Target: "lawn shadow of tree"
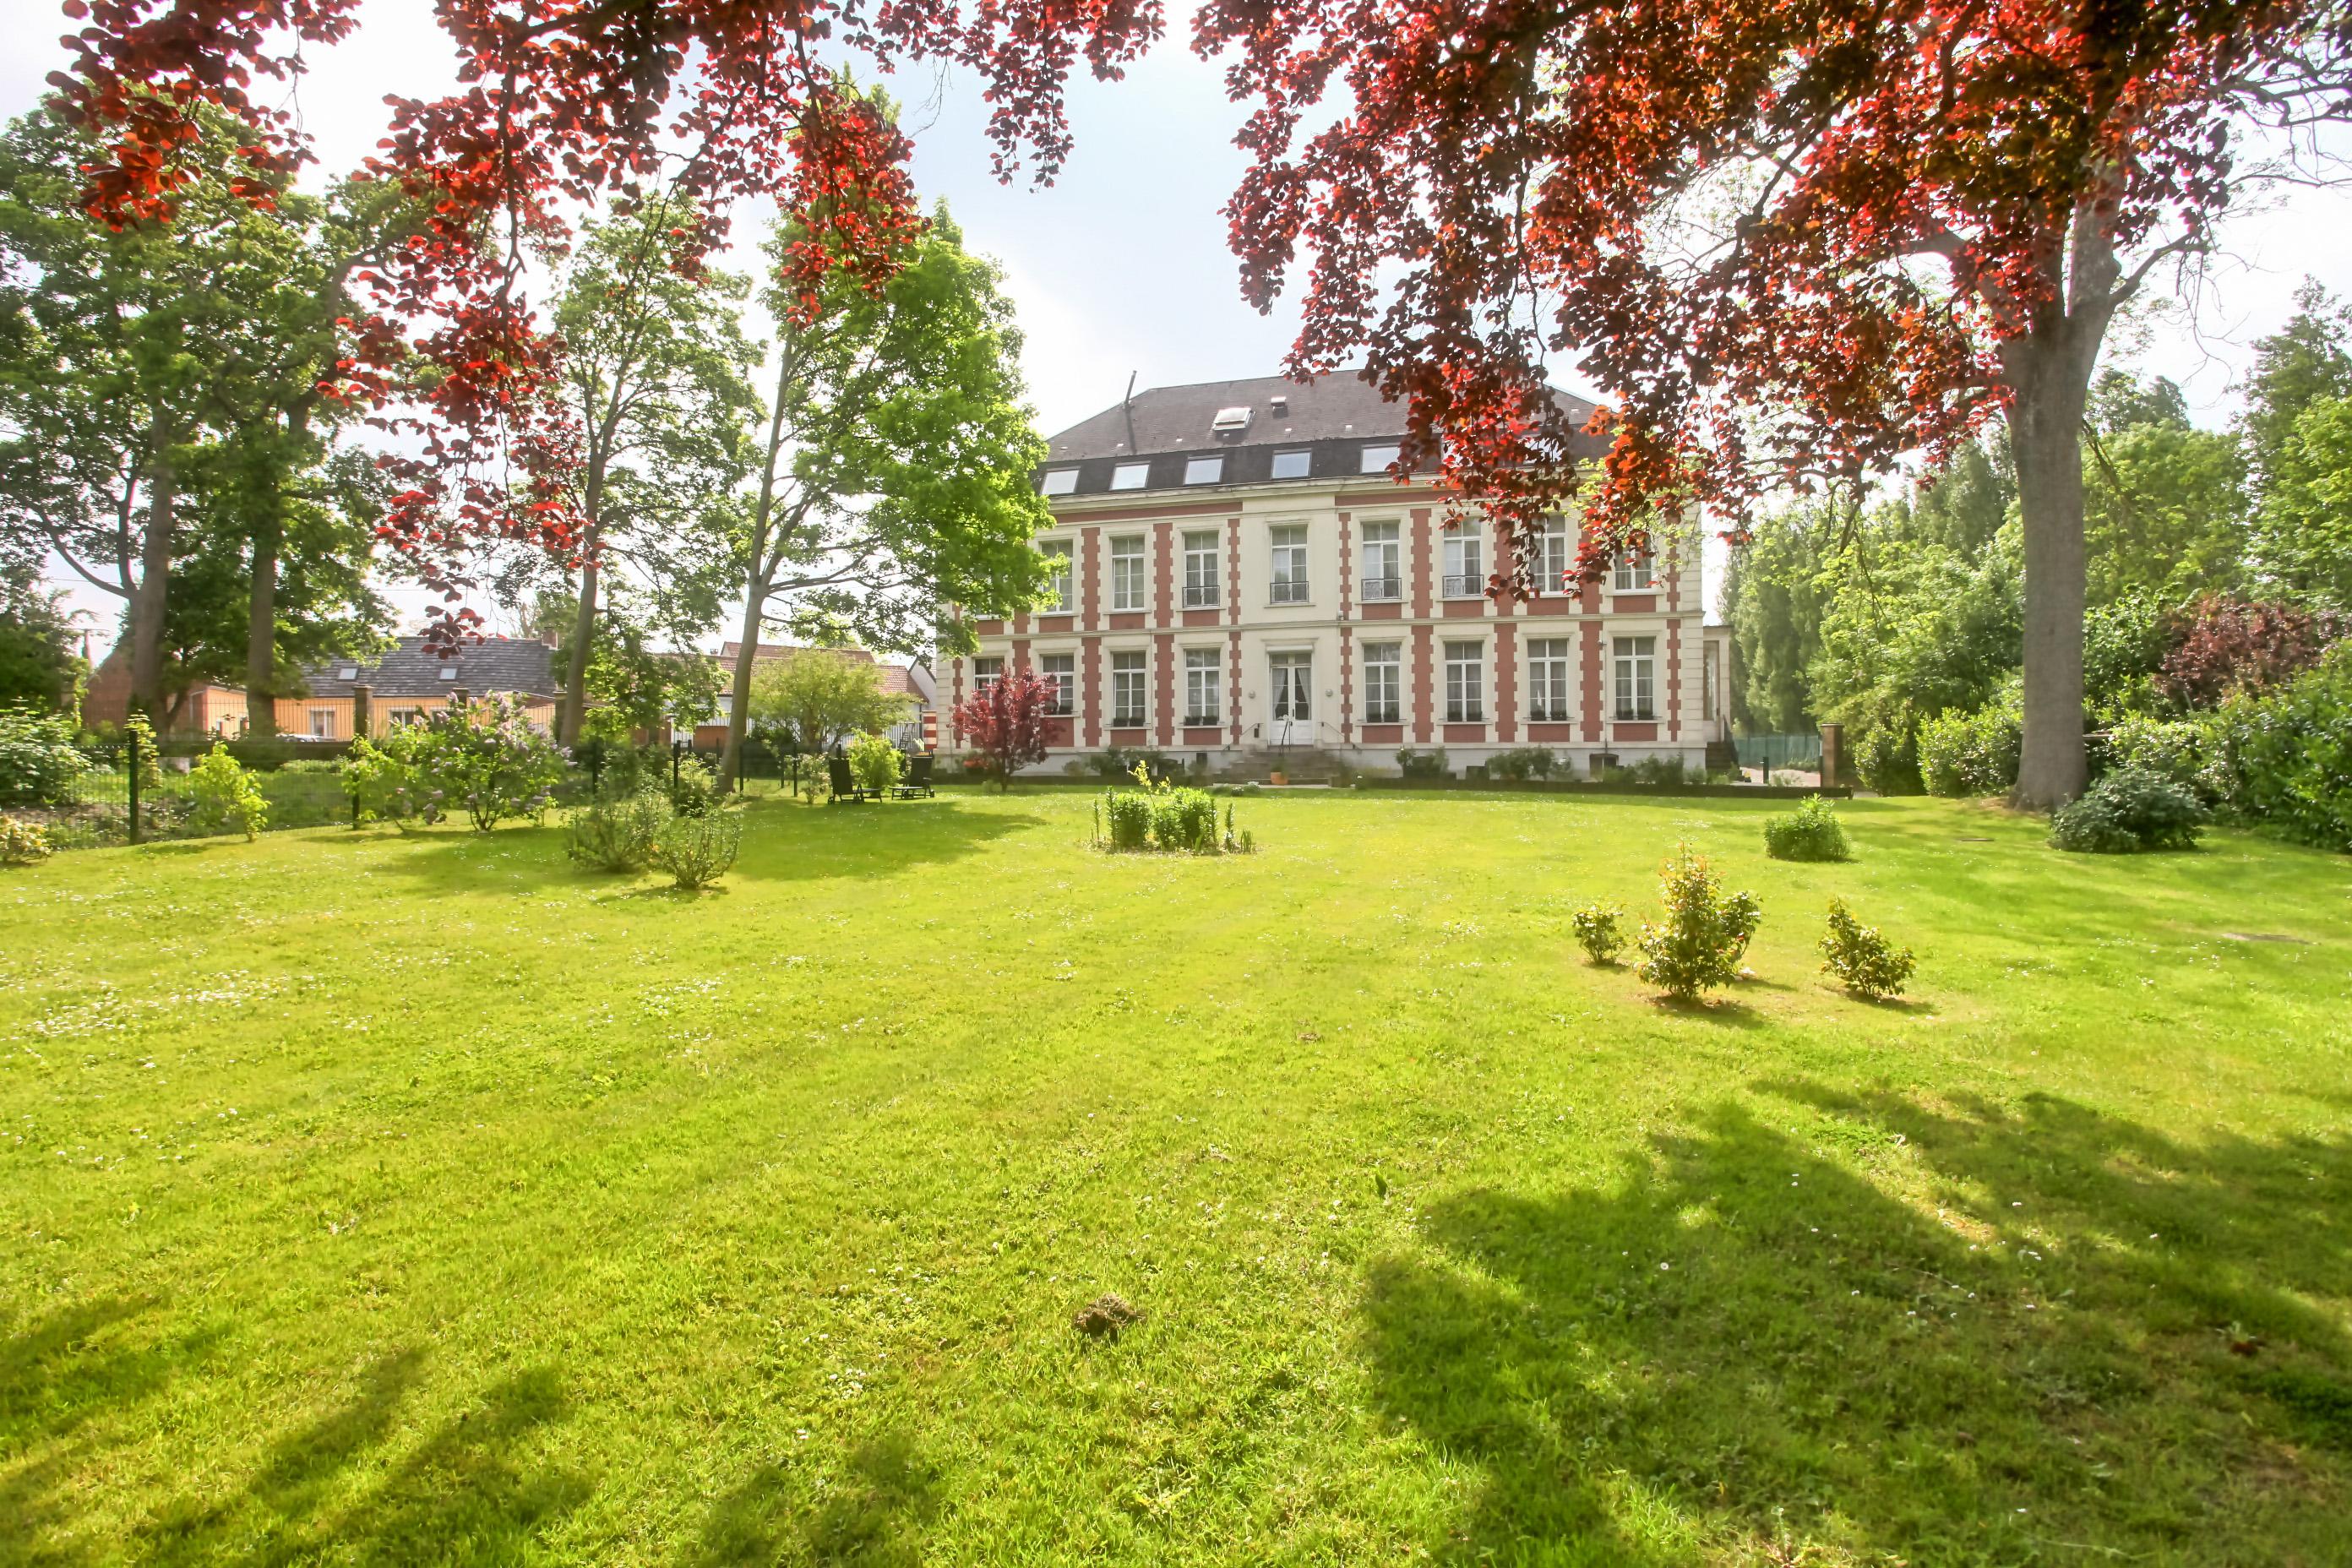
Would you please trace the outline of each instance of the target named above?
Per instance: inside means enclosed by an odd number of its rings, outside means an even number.
[[[2062,1100],[1934,1107],[1891,1094],[1850,1097],[1801,1082],[1772,1086],[1784,1114],[1728,1102],[1630,1157],[1615,1184],[1551,1198],[1475,1191],[1430,1204],[1422,1227],[1440,1256],[1381,1263],[1369,1280],[1363,1339],[1380,1403],[1441,1451],[1475,1459],[1485,1481],[1439,1556],[1605,1563],[1678,1563],[1711,1553],[1779,1561],[2013,1562],[2039,1558],[2056,1542],[2180,1563],[2326,1561],[2343,1546],[2336,1500],[2352,1476],[2352,1347],[2340,1311],[2352,1294],[2352,1251],[2337,1216],[2352,1189],[2352,1142],[2220,1138],[2193,1145]],[[1933,1198],[1899,1197],[1855,1167],[1915,1163]],[[2223,1519],[2259,1536],[2222,1538]]]
[[[893,1432],[867,1440],[851,1452],[846,1479],[817,1494],[811,1472],[770,1464],[758,1470],[715,1505],[707,1522],[696,1563],[698,1568],[722,1568],[778,1563],[794,1542],[807,1559],[829,1563],[914,1564],[922,1562],[924,1534],[938,1511],[939,1474],[904,1435]]]

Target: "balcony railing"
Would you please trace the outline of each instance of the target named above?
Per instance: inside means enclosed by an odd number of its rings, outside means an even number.
[[[1447,574],[1443,579],[1443,595],[1449,598],[1467,598],[1483,596],[1486,587],[1486,579],[1483,574]]]
[[[1218,601],[1218,591],[1214,583],[1207,584],[1187,584],[1184,589],[1183,603],[1185,608],[1216,607]]]
[[[1277,605],[1289,604],[1303,604],[1309,601],[1308,583],[1303,578],[1293,579],[1275,578],[1272,584],[1271,602]]]
[[[1400,576],[1368,576],[1360,579],[1360,598],[1366,602],[1393,601],[1402,598],[1402,584]]]

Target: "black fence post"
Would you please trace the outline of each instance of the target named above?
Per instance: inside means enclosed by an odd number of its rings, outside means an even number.
[[[135,845],[140,842],[140,800],[139,786],[141,767],[137,728],[125,725],[125,753],[128,764],[127,780],[128,817],[127,835],[129,843]]]

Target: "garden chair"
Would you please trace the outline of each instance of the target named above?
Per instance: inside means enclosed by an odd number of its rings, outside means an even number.
[[[861,803],[872,797],[872,794],[856,784],[846,756],[835,754],[827,757],[831,792],[831,804],[837,804],[844,800]]]
[[[910,758],[904,775],[895,787],[896,797],[902,799],[935,796],[932,780],[934,757],[927,752]]]

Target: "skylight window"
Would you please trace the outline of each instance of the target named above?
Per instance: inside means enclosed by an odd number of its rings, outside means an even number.
[[[453,665],[443,665],[438,668],[437,679],[443,681],[451,681],[457,678],[457,668]]]
[[[1361,448],[1361,472],[1375,473],[1386,471],[1398,458],[1401,449],[1399,444],[1369,444]]]
[[[1246,429],[1252,422],[1253,411],[1249,405],[1234,405],[1219,409],[1213,421],[1213,430],[1222,434],[1238,433]]]
[[[339,668],[338,672],[338,679],[346,681],[356,681],[358,675],[358,668],[354,665],[345,665]]]
[[[1076,487],[1078,469],[1072,468],[1047,471],[1044,476],[1041,487],[1042,493],[1047,496],[1058,496],[1073,494]]]
[[[1273,458],[1272,478],[1279,479],[1308,477],[1310,469],[1311,453],[1307,449],[1288,451],[1277,451]]]
[[[1117,465],[1113,471],[1110,486],[1111,490],[1140,489],[1147,487],[1150,463],[1139,461]]]
[[[1222,478],[1223,459],[1222,456],[1189,458],[1186,468],[1184,480],[1187,485],[1220,482]]]

